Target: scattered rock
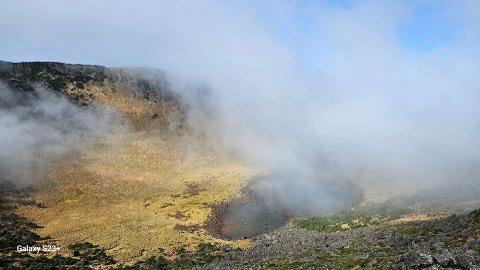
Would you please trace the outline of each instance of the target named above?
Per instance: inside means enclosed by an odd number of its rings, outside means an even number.
[[[457,264],[453,254],[446,250],[441,253],[434,256],[434,258],[438,264],[444,267],[456,266]]]

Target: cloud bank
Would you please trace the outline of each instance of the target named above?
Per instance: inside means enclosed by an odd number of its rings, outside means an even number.
[[[109,109],[97,106],[81,107],[70,102],[63,97],[56,95],[50,91],[37,87],[34,92],[25,92],[11,89],[0,83],[0,184],[8,182],[20,186],[41,181],[47,172],[50,159],[58,158],[72,151],[83,151],[91,144],[92,140],[121,129],[120,123],[115,112]]]
[[[213,122],[208,125],[224,146],[266,174],[279,175],[271,184],[280,190],[287,202],[296,201],[295,205],[325,205],[327,201],[337,206],[351,192],[340,187],[353,185],[407,186],[421,188],[437,185],[453,186],[464,178],[478,184],[478,175],[473,173],[480,160],[479,130],[480,60],[480,6],[477,1],[342,1],[297,2],[243,1],[119,1],[84,1],[77,3],[58,1],[37,2],[3,1],[0,5],[0,33],[7,38],[0,49],[0,58],[7,60],[52,60],[65,62],[92,63],[114,66],[143,66],[163,68],[184,82],[176,88],[188,97],[189,86],[199,82],[211,91],[207,101]],[[196,118],[191,119],[200,126],[206,126]]]

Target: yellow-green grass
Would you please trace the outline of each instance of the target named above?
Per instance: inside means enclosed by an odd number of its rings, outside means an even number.
[[[37,230],[42,236],[50,236],[65,246],[77,242],[89,241],[107,249],[107,253],[121,262],[125,262],[156,255],[160,247],[169,252],[180,246],[193,247],[202,242],[218,242],[235,246],[248,246],[248,241],[227,242],[213,237],[202,227],[211,213],[212,204],[237,197],[251,175],[250,171],[240,163],[209,149],[203,144],[194,140],[186,143],[183,137],[167,136],[151,131],[110,136],[87,150],[51,163],[48,175],[48,187],[41,188],[32,196],[46,207],[23,206],[17,210],[43,227]]]

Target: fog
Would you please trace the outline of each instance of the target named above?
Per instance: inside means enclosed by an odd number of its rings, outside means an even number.
[[[81,107],[70,102],[64,97],[55,94],[51,91],[38,87],[32,92],[25,92],[11,89],[2,83],[0,89],[0,184],[8,182],[17,186],[23,186],[44,180],[47,173],[49,162],[56,159],[57,161],[65,155],[77,151],[83,151],[90,147],[95,140],[112,133],[117,132],[123,128],[117,114],[110,109],[98,106]]]
[[[37,2],[5,1],[0,4],[1,35],[10,37],[0,47],[0,59],[17,61],[46,60],[66,62],[101,64],[111,66],[143,66],[161,68],[176,77],[176,88],[193,107],[190,123],[218,140],[223,147],[249,164],[264,175],[273,175],[261,188],[276,191],[281,202],[296,207],[334,207],[362,196],[356,191],[373,187],[422,189],[439,186],[454,187],[462,180],[477,186],[480,180],[475,172],[480,160],[479,130],[480,64],[479,1],[321,1],[317,2],[223,1],[120,1],[110,2],[84,1],[77,3],[58,1]],[[191,94],[191,89],[200,85],[210,93],[199,104]],[[198,114],[205,111],[207,105],[208,117]]]

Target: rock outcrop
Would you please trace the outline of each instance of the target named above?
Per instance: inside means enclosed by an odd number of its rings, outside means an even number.
[[[67,64],[51,62],[29,62],[13,63],[0,61],[0,81],[16,91],[33,92],[39,87],[45,88],[56,93],[65,95],[70,100],[78,105],[85,106],[94,103],[98,103],[113,107],[126,117],[131,120],[136,128],[158,127],[171,127],[172,121],[178,126],[183,120],[185,108],[182,104],[180,96],[173,92],[170,87],[165,73],[152,69],[130,68],[107,68],[102,66]]]

